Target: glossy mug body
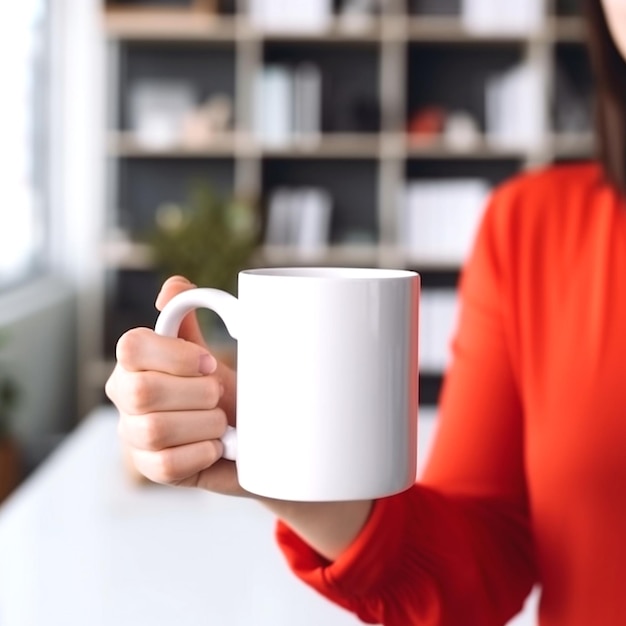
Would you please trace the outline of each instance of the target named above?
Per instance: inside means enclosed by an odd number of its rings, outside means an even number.
[[[417,455],[418,315],[420,282],[417,273],[397,270],[337,268],[274,268],[249,270],[239,273],[238,298],[213,289],[196,289],[181,293],[168,304],[157,321],[157,333],[176,335],[181,320],[191,309],[203,306],[215,310],[224,320],[227,328],[237,341],[237,430],[228,435],[225,457],[235,457],[241,487],[255,494],[278,499],[309,501],[328,501],[379,498],[407,489],[415,480]]]

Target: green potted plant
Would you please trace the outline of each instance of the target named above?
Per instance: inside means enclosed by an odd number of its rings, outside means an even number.
[[[12,415],[18,400],[18,387],[2,363],[0,363],[0,502],[4,500],[17,485],[20,478],[20,463],[18,446],[11,429]]]
[[[163,277],[174,275],[182,275],[198,286],[215,288],[235,293],[238,272],[249,265],[258,242],[259,225],[254,207],[249,203],[219,194],[204,181],[192,184],[187,202],[182,204],[163,204],[157,211],[155,227],[147,234],[146,240],[149,244],[156,267]],[[216,328],[214,315],[207,311],[198,311],[205,334],[214,335]],[[213,337],[214,342],[221,343]]]

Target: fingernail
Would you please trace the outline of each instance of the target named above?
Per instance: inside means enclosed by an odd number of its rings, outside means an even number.
[[[209,354],[204,354],[199,357],[199,372],[204,375],[213,373],[217,367],[217,361],[213,355]]]

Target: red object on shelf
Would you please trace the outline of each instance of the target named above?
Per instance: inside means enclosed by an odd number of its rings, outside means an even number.
[[[410,118],[407,130],[412,141],[426,142],[438,139],[441,135],[444,129],[446,114],[445,110],[439,106],[426,106],[415,111]]]

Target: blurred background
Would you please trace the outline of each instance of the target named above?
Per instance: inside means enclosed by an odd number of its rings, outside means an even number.
[[[434,415],[456,315],[456,285],[491,188],[515,173],[554,162],[584,159],[593,155],[591,85],[584,26],[576,0],[143,0],[23,0],[5,7],[0,27],[2,81],[0,169],[3,196],[0,235],[0,482],[3,499],[95,410],[107,405],[102,386],[112,369],[116,339],[129,327],[155,324],[154,300],[164,275],[183,273],[199,284],[234,290],[236,272],[243,267],[277,265],[330,265],[411,268],[422,274],[420,394],[423,410]],[[234,361],[234,348],[219,321],[208,317],[203,321],[212,345],[222,358]]]
[[[153,325],[156,314],[153,303],[163,276],[180,271],[199,284],[234,290],[236,270],[253,265],[351,265],[411,268],[422,274],[421,400],[424,406],[435,407],[456,311],[455,285],[491,188],[516,172],[552,162],[585,158],[592,154],[590,76],[578,2],[562,0],[498,3],[493,0],[308,0],[296,3],[278,0],[150,0],[82,1],[27,0],[10,9],[12,19],[3,20],[2,177],[4,222],[0,232],[0,361],[6,396],[0,408],[2,432],[13,433],[21,448],[22,472],[30,472],[76,423],[105,400],[102,387],[112,367],[116,340],[128,327]],[[206,320],[213,346],[228,360],[233,348],[218,320]]]

